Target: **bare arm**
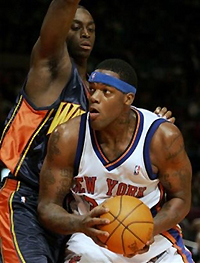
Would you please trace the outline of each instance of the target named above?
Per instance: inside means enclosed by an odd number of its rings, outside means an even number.
[[[59,126],[55,130],[50,137],[47,153],[40,175],[40,184],[39,197],[38,212],[39,218],[45,227],[50,229],[52,231],[66,235],[78,232],[82,232],[93,238],[96,243],[103,245],[97,238],[97,235],[108,235],[108,233],[95,228],[96,225],[101,224],[109,223],[107,220],[98,218],[99,216],[107,211],[104,207],[97,207],[87,214],[82,216],[68,213],[63,207],[63,202],[66,195],[70,190],[73,181],[74,163],[78,139],[78,134],[80,117],[77,117]]]
[[[151,145],[151,154],[152,162],[158,170],[159,177],[160,181],[164,188],[166,193],[167,198],[166,202],[162,208],[155,217],[154,220],[155,226],[154,231],[154,235],[158,234],[171,228],[182,221],[188,213],[190,209],[191,201],[191,185],[192,171],[191,164],[188,157],[186,152],[182,135],[178,128],[174,125],[170,123],[165,123],[160,126],[153,138]]]
[[[30,70],[26,87],[26,91],[29,97],[36,106],[47,106],[52,104],[57,99],[65,85],[68,81],[71,73],[71,63],[66,44],[66,39],[78,5],[80,0],[53,0],[50,5],[47,12],[42,25],[39,38],[33,48],[31,56],[31,63]]]
[[[74,18],[77,7],[80,0],[53,0],[50,5],[46,15],[43,22],[40,33],[40,37],[37,43],[39,56],[46,58],[50,57],[59,56],[63,51],[66,46],[66,40],[73,18]]]

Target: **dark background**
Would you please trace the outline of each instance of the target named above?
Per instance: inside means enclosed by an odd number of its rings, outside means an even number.
[[[153,111],[157,105],[164,106],[171,110],[176,118],[176,124],[183,134],[187,151],[193,166],[193,190],[192,209],[186,220],[186,224],[200,217],[200,28],[199,24],[200,16],[200,0],[176,0],[160,1],[138,0],[129,2],[116,0],[112,1],[104,0],[100,1],[84,0],[79,3],[89,9],[96,22],[96,43],[89,62],[89,71],[91,71],[97,63],[106,58],[117,57],[125,59],[135,67],[139,81],[139,86],[135,102],[136,106],[146,108]],[[41,25],[50,1],[44,0],[5,0],[0,2],[0,100],[0,118],[1,132],[3,122],[15,99],[17,93],[23,83],[29,68],[29,57],[33,46],[38,37]],[[193,241],[195,236],[185,229],[185,236]]]

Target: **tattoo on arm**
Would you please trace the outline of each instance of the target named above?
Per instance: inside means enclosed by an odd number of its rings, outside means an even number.
[[[174,171],[171,175],[169,174],[164,174],[162,177],[162,183],[166,189],[170,190],[175,186],[174,183],[174,182],[178,183],[181,189],[185,189],[187,182],[188,184],[187,175],[187,169],[186,167],[182,167],[182,168],[178,170],[174,170]]]
[[[56,202],[59,202],[59,200],[62,200],[64,196],[68,193],[70,188],[71,188],[73,179],[73,169],[69,168],[68,169],[62,170],[60,172],[60,179],[57,186],[56,197]]]
[[[174,158],[180,154],[184,149],[184,145],[182,142],[179,146],[177,150],[177,146],[176,148],[175,144],[179,144],[179,142],[178,142],[181,137],[180,133],[176,138],[173,139],[171,143],[167,149],[168,153],[167,160],[173,159]]]
[[[56,182],[54,175],[52,172],[53,171],[49,168],[47,168],[43,173],[41,177],[42,189],[42,190],[44,193],[48,193],[49,189],[48,187],[55,184]]]
[[[54,155],[59,155],[61,154],[60,150],[57,145],[58,142],[60,138],[60,135],[57,131],[56,134],[55,132],[51,138],[51,142],[49,146],[48,157],[50,161],[54,161],[53,160]]]

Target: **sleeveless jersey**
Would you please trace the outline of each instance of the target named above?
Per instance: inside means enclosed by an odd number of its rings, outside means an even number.
[[[166,121],[164,118],[160,118],[155,114],[149,111],[132,107],[136,114],[137,118],[137,122],[135,130],[130,143],[122,155],[114,161],[109,161],[104,154],[90,125],[89,118],[89,114],[82,115],[81,119],[78,148],[76,158],[75,184],[72,191],[78,206],[78,213],[85,214],[94,207],[100,204],[109,197],[117,195],[130,195],[141,199],[151,210],[154,217],[161,207],[165,197],[164,192],[157,175],[153,173],[150,158],[150,144],[152,137],[160,124]],[[150,247],[148,252],[134,257],[134,262],[139,263],[148,261],[169,248],[175,244],[182,256],[186,257],[185,253],[189,255],[185,250],[182,240],[179,226],[175,226],[174,228],[159,235],[155,236],[155,241]]]
[[[88,104],[85,88],[76,67],[73,64],[72,68],[72,72],[70,80],[61,93],[58,99],[50,106],[37,108],[30,102],[26,94],[23,86],[17,98],[14,106],[11,110],[5,122],[5,126],[1,137],[0,146],[0,160],[11,172],[9,175],[10,178],[14,178],[21,181],[34,188],[38,188],[38,183],[39,173],[41,169],[46,152],[47,142],[50,134],[57,125],[83,113],[87,110]]]

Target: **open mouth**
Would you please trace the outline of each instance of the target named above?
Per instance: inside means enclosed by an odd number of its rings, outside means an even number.
[[[92,108],[90,109],[90,113],[94,114],[92,113],[96,114],[94,113],[99,113],[96,109]]]
[[[90,108],[90,116],[91,120],[95,120],[99,115],[100,114],[99,111],[94,108]]]

